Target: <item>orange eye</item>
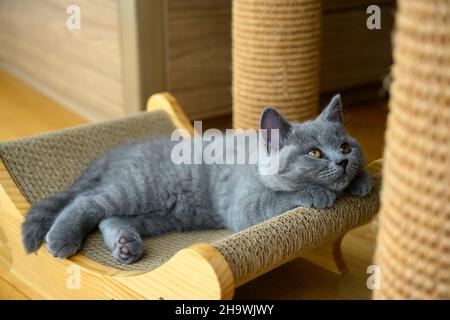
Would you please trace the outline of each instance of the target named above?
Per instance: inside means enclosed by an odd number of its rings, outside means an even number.
[[[351,152],[352,150],[347,143],[343,143],[340,148],[341,152],[345,154],[347,154]]]
[[[316,158],[322,158],[322,154],[320,150],[316,149],[312,150],[307,154],[309,155]]]

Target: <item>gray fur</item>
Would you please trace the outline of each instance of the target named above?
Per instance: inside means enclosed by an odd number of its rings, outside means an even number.
[[[258,165],[220,165],[216,164],[176,165],[169,158],[174,143],[168,139],[153,139],[123,146],[109,152],[93,163],[86,171],[68,190],[45,199],[32,207],[22,227],[23,242],[27,252],[36,251],[45,237],[48,251],[56,257],[65,258],[74,254],[80,249],[87,234],[99,227],[106,245],[114,257],[125,263],[131,263],[140,257],[143,251],[142,239],[167,232],[211,228],[227,228],[237,232],[298,206],[321,208],[330,207],[338,196],[345,193],[361,197],[370,192],[371,185],[370,176],[363,170],[364,160],[359,144],[345,132],[342,122],[340,97],[336,95],[317,119],[300,124],[290,124],[274,109],[268,108],[263,111],[261,117],[261,129],[280,129],[281,143],[278,152],[280,159],[280,170],[278,174],[265,176],[259,174]],[[313,148],[321,149],[325,157],[318,159],[307,154]],[[347,154],[341,153],[340,146],[346,141],[352,150]],[[345,170],[342,165],[342,160],[349,160]]]

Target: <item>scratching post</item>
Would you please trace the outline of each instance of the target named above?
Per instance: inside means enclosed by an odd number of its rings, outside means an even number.
[[[450,2],[435,0],[422,1],[400,0],[398,4],[399,9],[397,14],[393,71],[394,77],[386,137],[385,159],[383,172],[382,205],[380,212],[380,226],[375,257],[375,263],[380,267],[381,277],[381,288],[375,291],[374,298],[379,299],[395,299],[416,298],[421,299],[450,298],[450,82]]]
[[[233,0],[232,32],[233,44],[232,54],[233,58],[233,124],[235,128],[252,128],[257,127],[261,108],[268,105],[276,107],[290,120],[303,120],[314,117],[318,110],[318,100],[319,84],[318,80],[320,33],[321,0]]]

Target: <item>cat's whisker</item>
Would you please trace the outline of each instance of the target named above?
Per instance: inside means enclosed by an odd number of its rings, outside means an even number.
[[[319,172],[317,176],[320,179],[327,179],[334,176],[336,174],[336,170],[332,169],[333,168],[329,168],[323,172]]]

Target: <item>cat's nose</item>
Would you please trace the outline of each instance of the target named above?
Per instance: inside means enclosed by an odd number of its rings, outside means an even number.
[[[345,169],[348,163],[348,161],[349,160],[346,159],[342,160],[338,162],[336,163],[341,166]]]

